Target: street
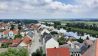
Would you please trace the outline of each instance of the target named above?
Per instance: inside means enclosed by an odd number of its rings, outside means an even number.
[[[29,55],[32,56],[30,55],[34,52],[37,52],[35,51],[41,47],[41,43],[39,41],[40,37],[41,37],[37,31],[38,30],[34,30],[34,35],[33,35],[31,47],[29,49]]]

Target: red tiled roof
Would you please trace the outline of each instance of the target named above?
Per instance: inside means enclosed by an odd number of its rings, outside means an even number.
[[[70,56],[70,52],[68,48],[48,48],[47,51],[47,56]]]
[[[22,40],[20,38],[17,38],[11,42],[15,43],[20,43]]]
[[[5,35],[9,33],[11,31],[15,34],[18,34],[18,29],[14,29],[16,30],[8,30],[3,31],[3,35],[4,33]]]
[[[31,43],[32,40],[31,37],[27,36],[25,36],[22,42],[23,42],[27,44]]]
[[[18,29],[16,29],[14,30],[13,31],[14,34],[18,34]]]
[[[23,40],[19,38],[15,38],[17,39],[13,40],[11,45],[10,46],[14,47],[18,46],[21,42]]]
[[[5,39],[0,42],[5,43],[11,42],[9,40]]]
[[[7,30],[3,31],[3,35],[4,33],[5,35],[9,33],[10,31],[11,30]]]

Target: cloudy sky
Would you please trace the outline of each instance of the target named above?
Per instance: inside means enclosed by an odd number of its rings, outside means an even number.
[[[27,18],[32,19],[33,17],[33,19],[37,18],[41,19],[42,18],[54,18],[52,19],[57,18],[98,18],[98,0],[0,0],[0,18],[24,18],[29,19]]]

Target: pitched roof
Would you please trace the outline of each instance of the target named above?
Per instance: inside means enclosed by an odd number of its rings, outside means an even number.
[[[98,40],[97,38],[96,44],[95,48],[96,46],[96,54],[94,55],[98,56]]]
[[[49,34],[51,32],[46,29],[43,29],[43,31],[41,33],[42,36],[44,33],[48,33]]]
[[[14,29],[13,32],[14,34],[18,34],[18,29]]]
[[[33,37],[33,31],[30,31],[26,34],[29,35],[31,37]]]
[[[6,30],[2,32],[4,33],[2,34],[8,34],[10,30]]]
[[[1,41],[6,39],[4,38],[0,38],[0,42],[3,42]]]
[[[0,42],[5,43],[11,42],[9,40],[5,39]]]
[[[27,36],[25,36],[22,42],[25,42],[23,43],[27,44],[31,43],[32,39],[31,37]]]
[[[51,34],[47,34],[45,37],[45,43],[52,38],[52,35]]]
[[[18,34],[18,29],[14,29],[16,30],[8,30],[3,31],[3,35],[4,33],[5,35],[9,33],[11,31],[15,34]]]
[[[13,40],[11,45],[9,46],[14,47],[15,47],[19,45],[21,43],[22,39],[17,38]]]
[[[89,45],[92,45],[93,43],[93,41],[91,40],[86,40],[82,43]]]
[[[47,55],[45,56],[70,56],[70,52],[68,48],[48,48],[47,51]]]
[[[12,42],[15,43],[20,43],[18,42],[23,41],[19,38],[14,39]]]
[[[93,45],[81,56],[98,56],[98,38]]]

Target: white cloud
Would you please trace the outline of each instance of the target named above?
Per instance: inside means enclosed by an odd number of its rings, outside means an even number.
[[[27,10],[31,10],[35,8],[31,5],[26,4],[26,5],[23,6],[23,9]]]
[[[52,9],[59,10],[63,10],[67,12],[67,11],[70,12],[71,12],[79,6],[75,5],[74,6],[70,4],[66,4],[56,1],[51,3],[50,2],[50,6]]]
[[[0,10],[4,10],[8,8],[8,5],[5,3],[1,3],[0,1]]]
[[[72,14],[74,18],[74,16],[77,17],[74,15],[80,16],[84,16],[84,18],[86,14],[91,14],[89,13],[98,14],[96,11],[98,11],[98,0],[75,0],[76,4],[73,4],[75,5],[68,3],[70,4],[63,3],[59,1],[55,0],[8,0],[10,1],[6,0],[1,0],[3,1],[0,0],[0,11],[4,11],[7,12],[5,10],[9,11],[9,13],[14,12],[12,13],[17,13],[19,11],[22,13],[26,13],[28,15],[27,13],[31,14],[29,15],[34,15],[35,17],[39,16],[42,17],[40,16],[44,17],[47,16],[48,18],[48,16],[52,17],[56,17],[57,14],[57,17],[61,17],[59,16],[65,17],[69,16],[70,18],[70,14],[72,17]]]

